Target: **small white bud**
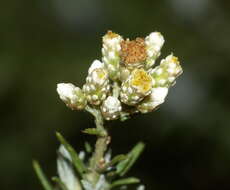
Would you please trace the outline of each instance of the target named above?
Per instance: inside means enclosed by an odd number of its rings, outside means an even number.
[[[66,105],[72,109],[83,109],[86,105],[87,103],[86,98],[84,94],[80,88],[73,85],[74,84],[68,83],[59,83],[57,86],[57,91],[61,100],[66,103]]]
[[[75,94],[74,92],[76,87],[73,84],[69,83],[59,83],[57,86],[57,91],[61,99],[65,102],[69,102],[73,101]]]
[[[150,68],[155,64],[155,60],[160,56],[160,52],[163,45],[165,41],[164,38],[161,33],[157,32],[151,32],[145,39],[146,47],[146,51],[148,56],[146,64],[146,67],[147,69]]]
[[[112,96],[108,96],[106,100],[103,103],[101,107],[101,110],[104,117],[105,118],[108,120],[117,119],[122,108],[121,107],[121,103],[118,99],[118,98]]]

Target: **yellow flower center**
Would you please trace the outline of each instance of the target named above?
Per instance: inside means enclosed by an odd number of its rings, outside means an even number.
[[[180,65],[178,58],[174,56],[172,56],[172,62],[173,62],[178,65],[179,63]]]
[[[132,74],[133,76],[132,75],[131,85],[135,86],[140,92],[144,94],[148,92],[152,87],[152,79],[150,75],[148,75],[148,73],[143,69],[138,69],[134,70]]]
[[[107,37],[113,39],[111,38],[115,38],[119,36],[119,35],[109,30],[106,35]]]

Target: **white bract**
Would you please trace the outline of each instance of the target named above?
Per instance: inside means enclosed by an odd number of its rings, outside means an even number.
[[[96,69],[104,68],[104,63],[99,61],[100,60],[94,60],[90,67],[88,71],[89,74],[93,72],[91,71],[94,71]]]
[[[156,59],[160,56],[160,52],[163,45],[165,41],[164,38],[160,32],[152,32],[145,38],[146,48],[147,53],[148,57],[146,63],[146,67],[148,68],[152,67],[155,63]]]
[[[145,38],[145,42],[147,47],[147,53],[149,57],[151,57],[155,55],[153,54],[157,55],[160,51],[165,41],[163,35],[162,37],[161,33],[157,32],[151,32],[153,33],[149,33],[151,34]]]
[[[166,87],[160,87],[156,88],[153,88],[150,95],[140,104],[138,106],[138,110],[143,113],[147,113],[154,110],[156,107],[163,103],[164,103],[166,97],[168,93],[168,88]]]

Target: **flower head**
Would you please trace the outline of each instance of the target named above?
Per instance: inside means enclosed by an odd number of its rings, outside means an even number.
[[[178,58],[174,56],[171,54],[161,61],[160,65],[150,70],[150,73],[153,78],[155,82],[155,87],[168,87],[172,86],[175,82],[176,78],[182,73],[182,68],[180,65]]]
[[[146,59],[147,55],[145,42],[143,38],[136,38],[136,39],[131,41],[128,39],[124,41],[121,42],[121,51],[120,56],[121,54],[121,60],[123,64],[127,67],[131,69],[135,68],[139,68],[144,66],[143,64]]]
[[[57,91],[59,95],[59,96],[63,102],[65,102],[67,106],[73,109],[78,109],[76,110],[84,109],[87,103],[86,98],[84,94],[80,88],[79,87],[75,87],[73,84],[69,83],[59,83],[57,86]]]
[[[108,72],[103,63],[97,60],[93,62],[88,71],[88,75],[86,79],[86,83],[83,87],[83,90],[86,95],[87,101],[91,104],[96,105],[100,105],[102,101],[106,98],[108,93],[110,89],[108,74]]]
[[[105,64],[109,74],[110,79],[115,80],[117,80],[118,79],[120,75],[119,71],[120,65],[120,58],[119,54],[121,49],[121,43],[123,40],[123,38],[119,35],[110,31],[108,31],[106,35],[103,37],[103,41],[102,54],[103,55],[102,59]]]
[[[126,81],[122,83],[120,96],[122,102],[128,105],[135,105],[138,103],[146,96],[151,92],[152,84],[152,77],[143,69],[134,69]]]

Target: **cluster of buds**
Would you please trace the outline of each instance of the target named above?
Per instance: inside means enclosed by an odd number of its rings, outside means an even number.
[[[118,34],[109,31],[103,36],[102,55],[102,61],[95,60],[90,67],[88,71],[88,75],[82,89],[74,86],[73,84],[65,83],[58,84],[57,91],[60,97],[70,109],[80,110],[84,109],[87,105],[99,109],[106,120],[115,120],[124,115],[128,115],[139,112],[143,113],[147,113],[152,111],[165,101],[169,88],[174,85],[177,77],[183,72],[177,57],[172,54],[161,60],[160,65],[153,67],[157,59],[161,53],[161,49],[165,41],[163,36],[158,32],[153,32],[143,39],[139,37],[133,40],[125,39]]]

